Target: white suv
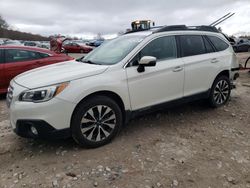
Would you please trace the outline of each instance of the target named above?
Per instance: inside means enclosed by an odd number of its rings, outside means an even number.
[[[239,66],[234,51],[226,38],[213,27],[203,26],[196,27],[176,26],[168,26],[157,29],[128,33],[104,44],[83,58],[76,61],[65,62],[32,70],[18,76],[11,81],[7,96],[7,102],[10,109],[10,121],[15,133],[23,137],[42,138],[63,138],[71,136],[82,146],[89,147],[98,147],[111,141],[119,131],[123,124],[137,115],[153,109],[158,109],[171,104],[204,98],[208,100],[213,107],[219,107],[228,101],[233,83],[238,76]]]

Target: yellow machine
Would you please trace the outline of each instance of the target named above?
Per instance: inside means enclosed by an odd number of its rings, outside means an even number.
[[[131,24],[132,31],[142,30],[146,30],[151,28],[151,27],[155,26],[155,23],[153,21],[149,20],[135,20],[137,21],[133,21]]]

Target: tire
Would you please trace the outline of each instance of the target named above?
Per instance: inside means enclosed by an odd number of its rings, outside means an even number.
[[[248,52],[250,52],[250,46],[247,51]]]
[[[209,101],[210,106],[216,108],[221,106],[227,103],[229,99],[231,91],[231,87],[229,78],[226,76],[222,75],[222,76],[217,77],[214,82],[211,89],[208,101]]]
[[[71,126],[72,136],[74,139],[80,146],[88,148],[94,148],[102,146],[110,142],[117,135],[120,130],[122,126],[123,119],[122,112],[120,108],[116,102],[110,98],[105,96],[94,96],[82,102],[76,109],[72,117]]]
[[[84,53],[84,50],[80,50],[80,53]]]

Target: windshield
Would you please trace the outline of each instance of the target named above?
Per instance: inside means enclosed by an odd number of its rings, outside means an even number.
[[[89,54],[84,58],[80,61],[86,62],[90,62],[94,64],[108,65],[115,64],[119,62],[129,54],[142,40],[145,36],[125,35],[122,36],[104,43],[99,47]]]

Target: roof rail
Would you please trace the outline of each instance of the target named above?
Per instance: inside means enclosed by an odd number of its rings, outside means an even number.
[[[161,28],[153,32],[154,33],[156,33],[168,31],[180,31],[185,30],[198,31],[202,31],[217,32],[218,34],[219,30],[216,27],[212,26],[200,25],[202,26],[194,26],[178,25],[173,25],[169,26],[164,26]]]

